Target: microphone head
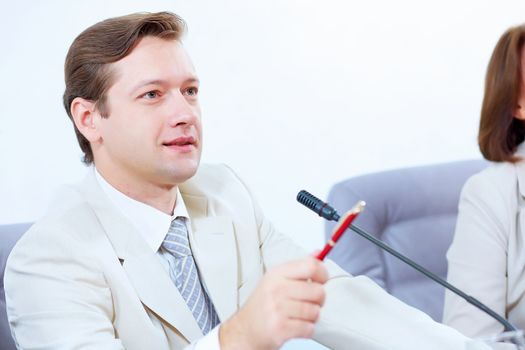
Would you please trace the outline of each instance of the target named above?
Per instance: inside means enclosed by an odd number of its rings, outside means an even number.
[[[320,216],[330,221],[338,221],[340,217],[336,210],[321,200],[305,190],[301,190],[297,196],[297,201],[318,214]]]
[[[310,193],[305,190],[301,190],[297,195],[296,200],[297,198],[297,201],[313,211],[316,211],[316,206],[318,203],[322,203],[322,201]]]

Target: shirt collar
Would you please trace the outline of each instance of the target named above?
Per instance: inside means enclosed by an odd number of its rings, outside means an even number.
[[[515,153],[523,158],[525,155],[525,142],[523,142],[518,145]]]
[[[173,215],[169,215],[157,209],[139,201],[132,199],[116,189],[103,178],[95,167],[95,176],[98,183],[110,200],[135,227],[153,251],[157,252],[161,245],[169,229],[172,220],[179,216],[184,217],[189,221],[189,217],[187,209],[178,187],[177,186],[176,201]]]

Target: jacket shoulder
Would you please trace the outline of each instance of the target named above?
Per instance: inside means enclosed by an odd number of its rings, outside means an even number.
[[[244,183],[240,179],[234,171],[228,166],[224,164],[202,164],[195,175],[184,183],[180,185],[181,192],[192,195],[203,195],[208,196],[221,195],[225,195],[233,189],[239,190],[241,188],[246,191]]]
[[[500,163],[493,163],[485,169],[480,172],[475,174],[469,178],[465,184],[463,191],[486,191],[491,188],[497,189],[501,192],[505,192],[509,191],[516,192],[516,185],[518,180],[516,168],[514,164],[506,162],[502,162]]]

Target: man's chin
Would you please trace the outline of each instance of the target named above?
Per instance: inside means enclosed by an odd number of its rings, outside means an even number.
[[[168,175],[172,182],[176,185],[180,184],[188,180],[195,175],[198,169],[199,165],[199,161],[198,160],[194,161],[189,161],[178,163],[177,166],[172,168],[168,170],[169,174]]]

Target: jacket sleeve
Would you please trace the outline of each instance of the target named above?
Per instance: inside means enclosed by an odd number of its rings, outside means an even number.
[[[474,342],[453,329],[435,322],[426,314],[401,302],[387,293],[368,278],[363,276],[353,277],[329,260],[326,261],[330,278],[326,285],[327,298],[322,310],[320,320],[316,326],[314,340],[332,349],[401,350],[461,350],[470,349],[489,350],[486,345]],[[264,216],[256,201],[250,196],[256,219],[264,264],[267,268],[294,258],[306,255],[305,251],[276,229]]]
[[[87,349],[119,350],[124,348],[114,332],[112,324],[115,312],[112,308],[111,293],[101,272],[96,268],[97,264],[90,256],[87,249],[71,239],[53,240],[46,239],[45,231],[27,232],[17,244],[9,257],[4,278],[8,318],[17,347],[24,350]],[[32,239],[26,239],[30,234]]]

